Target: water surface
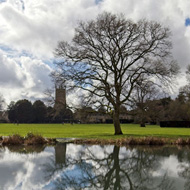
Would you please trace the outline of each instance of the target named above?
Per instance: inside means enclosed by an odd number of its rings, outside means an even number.
[[[143,190],[190,190],[190,151],[189,147],[144,147],[144,146],[132,148],[133,147],[101,146],[96,145],[92,146],[87,146],[62,143],[57,145],[54,147],[26,147],[22,146],[2,147],[0,149],[0,190],[43,190],[76,189],[108,189]]]

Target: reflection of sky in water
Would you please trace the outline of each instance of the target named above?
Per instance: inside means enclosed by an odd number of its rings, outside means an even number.
[[[56,164],[56,156],[65,156],[61,151],[57,154],[54,147],[48,147],[43,151],[39,153],[19,154],[21,153],[12,152],[7,148],[0,148],[0,189],[5,190],[44,190],[57,189],[58,186],[68,189],[72,188],[72,182],[76,189],[79,188],[89,187],[90,183],[87,179],[93,179],[95,184],[102,188],[101,180],[110,173],[109,165],[112,169],[117,159],[118,158],[113,157],[113,149],[115,150],[113,146],[85,146],[69,144],[66,146],[66,160],[61,164]],[[189,167],[188,162],[186,158],[182,159],[185,163],[179,162],[179,161],[176,155],[171,154],[166,156],[149,153],[148,154],[150,158],[150,167],[147,159],[146,158],[146,151],[138,153],[135,149],[131,150],[121,147],[118,154],[120,168],[127,172],[132,181],[140,183],[139,177],[135,170],[142,166],[140,173],[142,174],[142,179],[148,176],[149,180],[141,183],[141,186],[144,187],[149,183],[155,184],[158,190],[159,184],[167,184],[161,189],[174,190],[182,190],[187,180],[180,175],[182,172],[182,165]],[[143,154],[144,160],[141,159],[142,165],[136,166],[137,162],[132,159],[134,155],[137,156],[138,154],[142,157]],[[129,184],[124,184],[128,181],[121,178],[121,184],[123,187],[130,188]],[[112,165],[110,164],[115,158],[115,161]],[[190,187],[186,183],[187,188]]]
[[[48,161],[48,157],[53,155],[54,154],[47,151],[45,151],[40,153],[26,154],[12,153],[6,148],[5,147],[4,151],[1,151],[0,156],[0,189],[7,189],[5,190],[13,189],[24,189],[22,190],[31,189],[42,189],[46,182],[44,178],[45,176],[44,172],[42,171],[42,167],[44,163]]]
[[[171,156],[162,159],[161,163],[160,168],[152,173],[152,175],[154,178],[154,179],[159,181],[162,177],[163,175],[167,174],[172,183],[174,188],[172,189],[179,190],[183,190],[184,188],[185,180],[181,177],[179,177],[179,173],[181,170],[182,169],[178,166],[182,165],[180,164],[176,156],[172,155],[169,155]]]

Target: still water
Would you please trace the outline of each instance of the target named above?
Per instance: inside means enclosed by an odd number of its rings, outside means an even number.
[[[51,190],[80,189],[114,189],[137,190],[190,190],[190,147],[136,147],[134,148],[130,147],[104,146],[100,146],[96,145],[92,146],[86,146],[62,143],[64,144],[59,144],[54,147],[3,147],[0,148],[0,190]]]

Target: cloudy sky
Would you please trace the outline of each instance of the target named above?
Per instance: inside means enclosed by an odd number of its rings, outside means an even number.
[[[172,38],[173,42],[173,55],[183,71],[190,62],[189,54],[190,50],[190,0],[161,0],[157,1],[153,0],[0,0],[0,92],[8,103],[12,100],[16,101],[20,99],[26,98],[31,100],[43,98],[45,89],[53,87],[49,75],[53,68],[53,62],[54,58],[52,53],[58,41],[63,40],[71,40],[74,33],[74,29],[79,20],[86,20],[94,18],[103,11],[109,11],[115,13],[124,13],[127,18],[137,21],[142,18],[146,18],[150,20],[155,20],[170,28],[173,34]],[[178,82],[179,86],[184,84],[184,77],[180,75]]]

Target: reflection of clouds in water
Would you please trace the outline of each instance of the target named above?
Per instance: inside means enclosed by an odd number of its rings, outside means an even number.
[[[157,189],[161,188],[166,189],[183,189],[185,181],[183,178],[179,177],[178,173],[180,170],[179,166],[180,164],[176,156],[172,155],[168,157],[157,156],[155,160],[155,164],[153,164],[154,168],[151,168],[151,163],[149,167],[147,162],[144,166],[148,168],[142,168],[141,174],[145,180],[148,177],[152,182],[152,185]],[[113,153],[114,146],[100,146],[96,145],[90,146],[85,146],[77,145],[77,147],[71,144],[70,144],[67,149],[69,153],[67,154],[73,158],[73,154],[75,158],[79,157],[83,160],[87,159],[87,163],[92,165],[94,168],[93,173],[96,177],[100,175],[105,176],[108,171],[105,158]],[[134,156],[138,157],[138,151],[135,149],[130,150],[125,148],[126,147],[121,147],[119,153],[120,167],[131,175],[131,180],[138,183],[138,177],[132,169],[136,167],[138,161],[132,161]],[[69,172],[68,168],[65,174],[71,177],[81,171],[76,171],[76,168],[71,167]],[[126,179],[122,185],[130,188],[129,183],[128,185]],[[141,184],[149,188],[146,181]],[[98,159],[89,159],[90,157],[94,157]],[[105,160],[99,162],[96,160]],[[81,170],[80,166],[77,170]],[[148,154],[152,157],[154,155]],[[138,160],[141,162],[144,160]],[[114,163],[110,164],[113,166]],[[82,151],[82,154],[79,152]],[[61,178],[61,175],[58,177]],[[121,160],[125,160],[124,162]],[[156,166],[158,163],[158,167]],[[78,179],[75,180],[78,181]]]
[[[5,150],[0,152],[0,189],[7,189],[5,190],[18,189],[24,190],[29,189],[36,189],[34,190],[42,189],[46,182],[44,177],[45,175],[42,169],[43,164],[47,161],[49,157],[53,155],[51,152],[47,152],[45,151],[40,153],[26,154],[13,153],[11,152],[6,148],[4,149]]]
[[[155,179],[160,180],[162,176],[166,173],[170,178],[172,181],[173,179],[173,183],[177,190],[178,189],[184,189],[185,179],[184,179],[181,177],[179,177],[179,172],[181,172],[180,164],[181,164],[178,160],[176,156],[172,155],[170,155],[170,156],[161,160],[161,164],[159,170],[152,172],[152,175]]]
[[[182,189],[186,181],[181,177],[178,176],[182,169],[180,167],[181,162],[178,161],[177,156],[171,154],[170,156],[162,156],[153,152],[144,151],[135,149],[130,150],[124,147],[117,148],[113,146],[100,146],[96,145],[90,146],[67,144],[65,149],[66,153],[65,162],[61,164],[56,162],[55,150],[54,147],[48,147],[42,152],[38,153],[22,154],[10,152],[8,148],[0,149],[0,189],[5,190],[3,189],[10,190],[12,189],[17,190],[26,190],[30,189],[39,190],[45,190],[56,189],[60,184],[64,187],[70,188],[75,187],[82,188],[89,185],[88,177],[94,178],[97,186],[103,188],[102,182],[110,170],[113,169],[116,171],[115,165],[117,162],[117,158],[119,158],[118,164],[123,171],[127,172],[131,180],[136,185],[137,183],[137,189],[142,186],[151,189],[148,185],[151,180],[152,187],[156,187],[155,190],[158,189],[159,184],[167,183],[166,185],[173,183],[174,187],[169,189]],[[122,187],[129,188],[129,184],[124,174],[122,177],[120,173]],[[65,156],[63,151],[58,151],[59,156]],[[114,151],[119,154],[115,157],[113,155]],[[150,181],[145,181],[147,176]],[[72,178],[75,183],[73,186],[72,182]],[[64,180],[68,178],[68,183]],[[112,178],[113,182],[117,178]],[[100,176],[100,178],[96,178],[96,176]],[[165,175],[165,180],[162,179]],[[48,174],[50,174],[48,178]]]
[[[179,167],[179,162],[176,156],[172,155],[167,158],[163,159],[160,169],[153,174],[153,176],[162,176],[166,170],[168,174],[168,175],[172,177],[178,177]]]
[[[152,176],[155,177],[163,176],[166,171],[167,171],[167,174],[171,177],[177,178],[178,176],[178,174],[181,170],[182,169],[178,166],[180,166],[180,162],[178,160],[176,156],[172,155],[167,158],[162,159],[160,168],[158,168],[160,169],[152,172]]]

